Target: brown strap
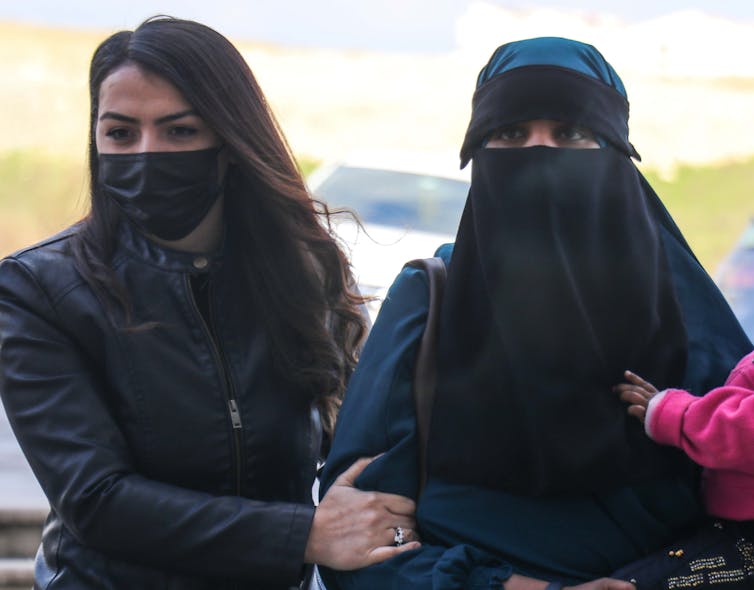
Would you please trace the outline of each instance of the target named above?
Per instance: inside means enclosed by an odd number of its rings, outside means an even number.
[[[427,477],[427,451],[430,422],[436,386],[436,352],[440,310],[447,273],[445,263],[441,257],[412,260],[404,265],[422,270],[426,273],[429,287],[429,307],[424,331],[421,339],[414,366],[413,390],[417,424],[419,479],[418,497],[422,493]]]

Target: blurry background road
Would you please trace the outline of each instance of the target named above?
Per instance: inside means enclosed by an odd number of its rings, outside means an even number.
[[[47,502],[34,477],[14,438],[4,412],[0,412],[0,506],[11,506],[22,509],[33,509],[47,506]]]

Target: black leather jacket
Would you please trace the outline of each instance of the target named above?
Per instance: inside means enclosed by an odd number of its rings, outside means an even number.
[[[128,227],[123,228],[113,267],[133,299],[133,325],[158,321],[156,328],[137,330],[114,329],[97,298],[73,267],[70,247],[75,228],[0,261],[0,395],[17,438],[52,506],[36,561],[36,588],[63,589],[272,589],[297,587],[301,578],[303,555],[313,516],[311,492],[320,445],[319,419],[308,400],[273,372],[266,339],[236,280],[230,253],[210,258],[163,249]],[[208,278],[205,320],[192,287],[192,278]]]

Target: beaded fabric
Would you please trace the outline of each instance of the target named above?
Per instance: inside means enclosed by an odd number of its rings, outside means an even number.
[[[723,521],[715,521],[707,525],[694,535],[615,572],[612,577],[628,580],[635,584],[638,590],[754,590],[754,544],[751,539],[752,524]]]

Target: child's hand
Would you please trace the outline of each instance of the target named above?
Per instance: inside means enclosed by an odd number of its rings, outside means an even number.
[[[629,404],[627,411],[630,415],[637,417],[644,424],[647,406],[651,398],[658,393],[657,389],[650,383],[644,380],[639,376],[629,371],[625,371],[624,375],[628,383],[622,383],[614,386],[613,390],[620,394],[620,399]]]

